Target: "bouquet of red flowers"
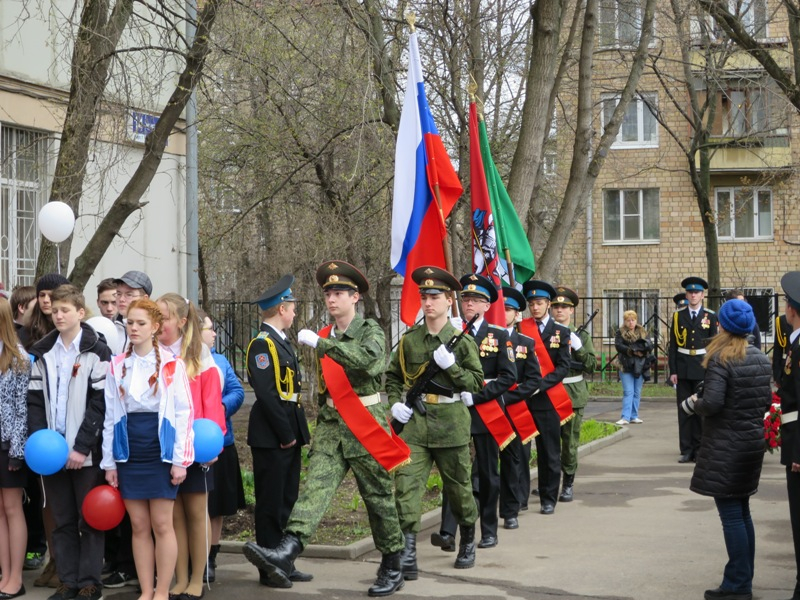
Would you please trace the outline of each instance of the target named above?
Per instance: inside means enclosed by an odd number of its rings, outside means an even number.
[[[767,450],[773,454],[781,445],[781,437],[780,433],[781,421],[781,409],[780,398],[777,394],[773,393],[772,403],[769,409],[765,414],[764,421],[764,436]]]

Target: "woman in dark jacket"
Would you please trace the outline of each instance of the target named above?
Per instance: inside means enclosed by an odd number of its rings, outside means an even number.
[[[617,332],[615,338],[615,347],[618,354],[617,359],[620,369],[620,377],[623,389],[622,409],[620,420],[615,423],[619,425],[625,425],[629,423],[634,423],[638,424],[643,422],[638,413],[641,395],[641,389],[646,378],[646,372],[649,368],[653,346],[643,326],[637,324],[638,316],[634,310],[628,310],[623,313],[623,324]]]
[[[750,305],[740,300],[728,300],[719,311],[720,332],[709,343],[703,365],[706,369],[702,397],[691,397],[682,404],[683,409],[703,416],[702,438],[690,487],[693,492],[714,498],[722,524],[728,556],[721,585],[705,592],[705,599],[751,600],[755,546],[755,534],[748,500],[757,490],[764,456],[763,417],[771,401],[771,362],[761,351],[748,344],[747,336],[753,329],[755,319]]]

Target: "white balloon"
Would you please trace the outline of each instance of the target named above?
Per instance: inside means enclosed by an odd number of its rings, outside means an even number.
[[[43,236],[52,242],[57,243],[65,241],[73,232],[75,221],[75,217],[72,210],[66,203],[58,201],[51,201],[44,205],[40,211],[38,217],[38,226]]]
[[[120,350],[116,347],[119,343],[118,333],[116,325],[108,318],[101,316],[97,316],[87,319],[85,322],[93,328],[97,333],[102,333],[106,340],[106,344],[113,353],[116,353]]]

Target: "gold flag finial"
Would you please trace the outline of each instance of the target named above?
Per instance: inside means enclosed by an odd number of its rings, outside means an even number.
[[[410,27],[411,33],[415,33],[415,27],[416,15],[414,12],[410,12],[406,14],[406,20],[408,23]]]
[[[470,77],[470,81],[468,85],[468,91],[470,98],[470,102],[475,102],[476,98],[476,93],[478,89],[477,83],[472,73],[468,76]]]

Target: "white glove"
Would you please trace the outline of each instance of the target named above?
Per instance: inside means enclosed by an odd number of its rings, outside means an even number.
[[[464,330],[464,321],[461,317],[457,316],[455,316],[450,318],[450,322],[459,332]]]
[[[583,344],[579,336],[575,333],[571,331],[570,336],[571,346],[573,350],[579,350],[582,348]]]
[[[317,343],[318,345],[319,336],[311,330],[307,329],[303,329],[298,332],[298,343],[306,345],[316,349]]]
[[[474,406],[474,402],[472,393],[464,391],[461,391],[460,395],[462,402],[468,407]]]
[[[409,421],[413,414],[413,410],[402,402],[397,402],[391,406],[391,413],[394,419],[403,424],[405,424]]]
[[[456,360],[454,354],[446,349],[445,345],[443,343],[434,351],[433,356],[435,363],[443,370],[447,370],[455,364]]]

